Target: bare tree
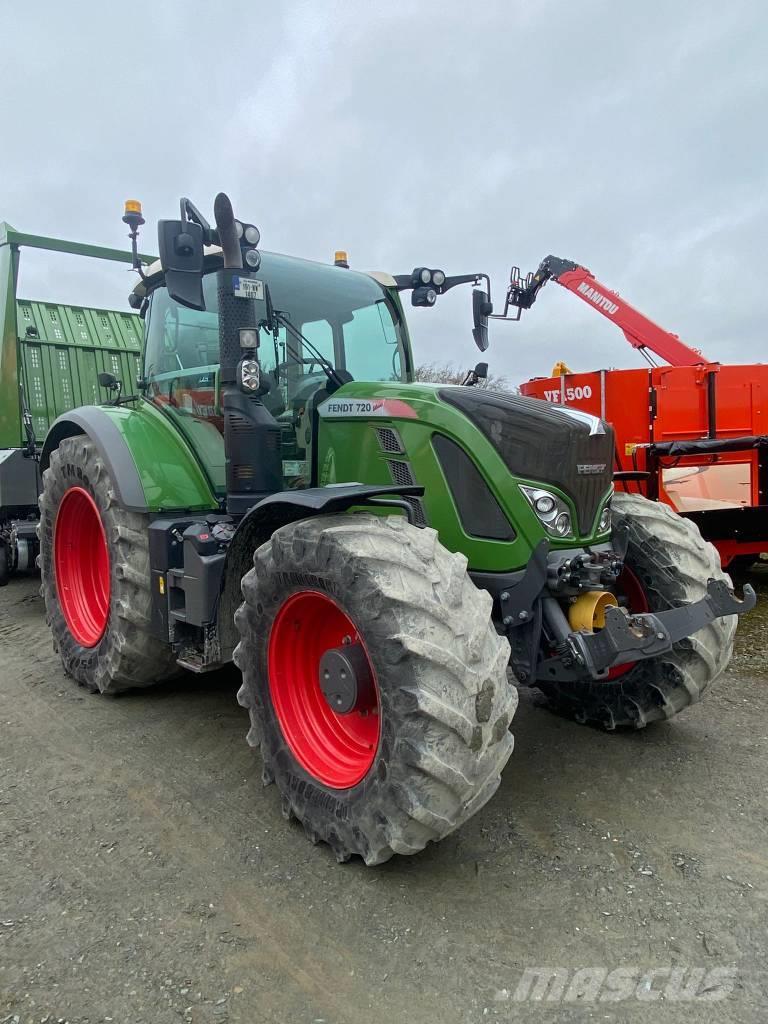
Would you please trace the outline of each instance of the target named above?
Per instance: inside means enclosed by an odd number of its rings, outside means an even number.
[[[424,363],[419,365],[415,368],[414,375],[416,381],[443,384],[462,384],[467,374],[466,370],[458,368],[451,364]],[[489,373],[486,379],[479,382],[476,386],[490,390],[517,394],[519,389],[510,383],[506,376]]]

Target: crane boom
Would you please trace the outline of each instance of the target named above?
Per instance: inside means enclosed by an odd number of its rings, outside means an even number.
[[[603,285],[588,269],[573,262],[550,255],[543,260],[536,272],[522,277],[518,267],[512,267],[506,301],[504,317],[511,306],[519,311],[530,308],[544,284],[553,280],[588,304],[618,326],[632,346],[640,351],[651,361],[648,353],[652,352],[673,366],[687,366],[705,364],[709,362],[699,351],[687,345],[676,335],[662,328],[624,300],[619,294]]]

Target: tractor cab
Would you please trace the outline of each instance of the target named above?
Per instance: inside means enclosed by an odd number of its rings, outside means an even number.
[[[282,317],[273,330],[260,329],[257,348],[264,406],[280,427],[282,478],[284,487],[308,486],[311,479],[312,422],[318,396],[326,394],[328,365],[353,379],[374,382],[408,382],[412,373],[409,338],[394,280],[386,275],[374,276],[284,255],[262,252],[259,277],[268,287],[272,304]],[[158,263],[149,268],[147,278],[136,285],[133,301],[140,304],[145,318],[145,348],[141,383],[145,396],[170,416],[198,453],[215,492],[222,497],[226,494],[223,409],[219,352],[219,309],[216,272],[222,265],[220,250],[212,247],[206,251],[202,290],[204,309],[192,309],[171,296]]]

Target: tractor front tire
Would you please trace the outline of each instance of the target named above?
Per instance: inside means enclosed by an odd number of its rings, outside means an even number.
[[[491,598],[472,584],[463,555],[447,552],[432,529],[416,529],[402,518],[350,514],[304,520],[280,528],[254,555],[254,566],[242,580],[244,601],[235,615],[241,639],[233,656],[244,677],[237,699],[250,713],[249,744],[261,749],[265,784],[275,782],[281,794],[284,816],[298,818],[312,842],[328,842],[340,862],[359,854],[369,866],[381,863],[396,854],[413,854],[453,832],[492,797],[514,745],[508,728],[517,704],[517,693],[506,677],[510,646],[491,626]],[[320,689],[321,660],[330,651],[353,654],[363,666],[357,705],[338,715]]]
[[[614,670],[606,681],[587,680],[571,683],[537,680],[536,685],[545,695],[552,710],[582,722],[612,730],[623,727],[641,728],[653,722],[669,719],[700,699],[726,668],[731,658],[737,620],[735,616],[717,618],[697,633],[674,644],[670,650],[655,658],[640,661],[626,669]],[[697,527],[664,504],[633,494],[616,492],[612,502],[614,524],[626,523],[629,528],[629,544],[625,562],[631,582],[630,610],[658,612],[696,602],[705,595],[708,579],[731,580],[722,570],[718,551],[702,538]]]
[[[94,443],[84,435],[65,439],[51,454],[49,468],[43,473],[43,488],[40,498],[40,566],[47,621],[66,673],[92,692],[114,693],[151,685],[177,672],[173,651],[150,633],[151,608],[148,515],[127,511],[118,504],[110,474]]]

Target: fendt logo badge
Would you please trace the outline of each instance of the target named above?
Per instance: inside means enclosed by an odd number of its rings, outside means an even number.
[[[606,468],[606,463],[590,463],[588,464],[577,464],[577,470],[579,474],[586,475],[597,475],[603,473]]]
[[[578,292],[583,295],[599,308],[612,315],[616,313],[618,309],[618,305],[587,284],[586,282],[582,282],[578,287]]]

